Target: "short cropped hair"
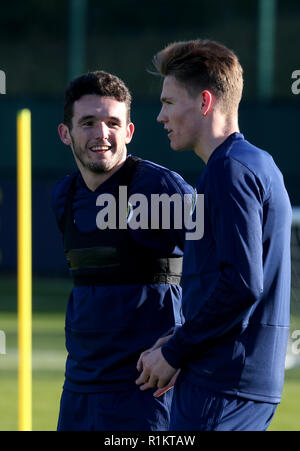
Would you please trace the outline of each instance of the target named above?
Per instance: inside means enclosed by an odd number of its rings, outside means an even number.
[[[170,44],[154,56],[153,63],[157,73],[164,77],[170,75],[174,76],[176,80],[182,84],[192,97],[206,89],[211,90],[219,101],[223,112],[236,112],[242,96],[243,84],[243,70],[235,53],[227,48],[223,45],[215,41],[198,39],[189,41],[175,42]]]
[[[126,103],[127,111],[127,123],[131,122],[130,115],[131,103],[132,99],[130,91],[122,80],[116,76],[104,71],[95,71],[93,72],[89,72],[78,77],[71,81],[65,92],[64,114],[63,123],[68,126],[71,131],[72,127],[73,109],[74,102],[78,100],[83,96],[93,94],[105,97],[112,97],[118,101]]]

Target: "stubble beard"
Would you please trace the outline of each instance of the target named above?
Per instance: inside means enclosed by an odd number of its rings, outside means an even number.
[[[108,161],[87,161],[83,158],[86,154],[86,151],[79,146],[77,146],[72,136],[71,135],[72,145],[72,149],[75,157],[81,164],[84,168],[95,174],[101,174],[106,173],[112,170],[121,159],[125,150],[124,148],[117,152],[118,153],[113,154],[112,158]]]

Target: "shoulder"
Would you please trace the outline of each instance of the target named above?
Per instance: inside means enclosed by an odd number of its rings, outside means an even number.
[[[214,159],[212,166],[213,169],[220,169],[220,170],[236,166],[242,168],[242,167],[259,175],[265,170],[266,166],[275,165],[272,156],[266,151],[252,144],[248,141],[244,139],[236,139],[231,142],[230,145],[224,146],[221,152],[218,152],[217,158]]]
[[[260,148],[252,144],[246,140],[243,140],[233,145],[228,155],[228,157],[238,162],[239,164],[244,166],[258,176],[263,175],[267,167],[269,171],[271,168],[276,166],[272,157],[267,151]]]
[[[138,166],[135,175],[133,182],[134,182],[134,190],[137,191],[137,187],[143,191],[155,193],[161,193],[166,192],[172,194],[174,193],[189,194],[193,193],[193,189],[191,185],[184,180],[178,173],[148,160],[142,160]]]
[[[70,186],[73,181],[78,174],[78,171],[76,171],[71,174],[67,175],[58,181],[57,182],[54,187],[52,193],[51,200],[51,204],[54,211],[57,217],[61,216],[63,212],[65,203]]]
[[[281,174],[275,163],[271,155],[266,151],[257,147],[245,140],[240,140],[233,143],[231,147],[219,155],[210,167],[211,178],[212,185],[226,187],[233,186],[241,188],[246,185],[254,187],[256,186],[265,193],[269,191],[270,182],[272,178],[272,174]]]

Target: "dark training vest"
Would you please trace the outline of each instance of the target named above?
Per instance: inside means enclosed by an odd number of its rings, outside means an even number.
[[[73,218],[72,207],[73,199],[76,189],[77,175],[71,184],[68,192],[62,226],[64,246],[67,262],[73,278],[75,286],[90,285],[100,286],[105,285],[138,284],[179,284],[182,270],[182,257],[170,256],[158,249],[154,250],[135,241],[132,237],[129,229],[107,229],[103,230],[97,229],[92,232],[84,233],[78,231]],[[120,170],[119,186],[127,186],[128,192],[137,166],[141,161],[138,157],[129,156]],[[118,213],[118,192],[116,192],[116,208]]]

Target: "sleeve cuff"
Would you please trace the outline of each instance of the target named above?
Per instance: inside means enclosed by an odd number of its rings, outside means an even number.
[[[163,356],[168,363],[170,365],[175,369],[179,369],[182,365],[182,360],[179,352],[177,348],[175,340],[174,340],[172,336],[169,341],[162,346],[161,351]]]

